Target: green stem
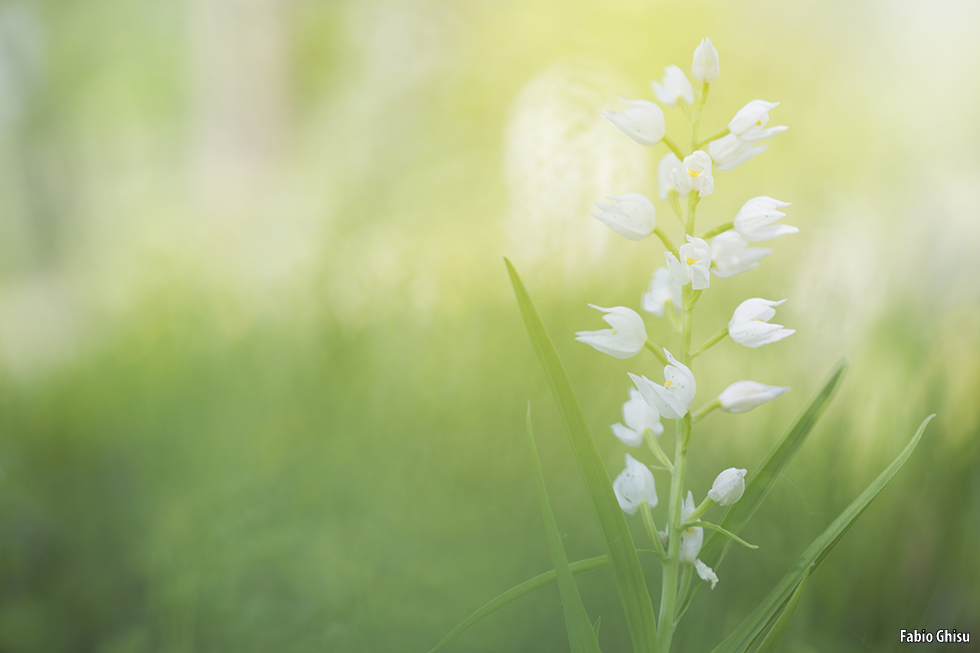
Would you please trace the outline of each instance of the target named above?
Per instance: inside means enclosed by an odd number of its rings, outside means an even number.
[[[670,190],[668,194],[669,201],[674,213],[680,222],[682,226],[686,226],[686,222],[683,215],[683,210],[679,201],[679,193],[675,190]]]
[[[663,348],[662,348],[651,340],[647,339],[645,343],[645,347],[654,353],[661,361],[664,365],[668,365],[668,360],[663,352]]]
[[[680,334],[682,331],[682,327],[672,301],[666,301],[664,309],[665,313],[676,331]]]
[[[664,245],[675,257],[679,256],[677,249],[667,234],[663,231],[661,227],[656,226],[653,233],[657,235],[660,239]]]
[[[645,429],[644,435],[648,445],[658,460],[664,464],[664,468],[669,472],[673,473],[673,465],[663,451],[656,437],[650,429]]]
[[[700,199],[700,194],[696,191],[691,191],[688,195],[688,214],[685,226],[686,235],[693,235],[695,219],[695,211]]]
[[[751,549],[759,549],[758,545],[751,544],[742,539],[718,525],[705,521],[695,522],[689,520],[680,528],[684,529],[692,527],[701,527],[716,531],[725,535],[741,545]]]
[[[698,146],[698,142],[697,135],[704,107],[709,91],[709,83],[704,82],[702,86],[701,96],[697,113],[693,126],[692,133],[692,150],[697,150]]]
[[[730,129],[727,127],[722,130],[708,137],[697,143],[696,149],[701,149],[702,146],[706,145],[711,142],[717,140],[726,136],[730,133]]]
[[[643,502],[640,509],[648,536],[653,542],[657,552],[662,562],[666,561],[666,553],[663,548],[663,544],[657,531],[650,506],[645,502]]]
[[[730,230],[734,228],[733,222],[727,222],[700,235],[699,238],[704,239],[711,238],[726,231]]]
[[[720,401],[716,398],[706,404],[696,411],[692,417],[693,424],[698,422],[710,413],[721,406]]]
[[[686,524],[689,524],[699,519],[715,502],[711,499],[706,497],[698,507],[688,517]],[[691,526],[681,526],[685,529]]]
[[[684,153],[680,150],[676,144],[668,137],[664,135],[663,142],[682,162],[685,157]]]
[[[692,565],[685,565],[682,574],[681,588],[679,594],[679,600],[676,606],[674,620],[675,627],[679,621],[682,614],[681,608],[682,598],[686,596],[690,587],[694,569]]]
[[[725,338],[728,334],[728,328],[726,327],[716,333],[692,353],[692,357],[700,356],[713,346]]]
[[[688,120],[693,122],[693,114],[689,105],[682,99],[678,99],[677,105],[682,111],[688,119]]]

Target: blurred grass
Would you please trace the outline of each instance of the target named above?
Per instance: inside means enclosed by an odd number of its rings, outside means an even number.
[[[745,416],[712,415],[692,442],[691,487],[705,491],[719,469],[758,462],[841,354],[854,362],[838,398],[745,534],[759,551],[732,550],[715,591],[702,592],[677,636],[678,650],[707,650],[738,625],[808,544],[897,453],[925,414],[939,413],[913,458],[812,579],[784,641],[788,650],[892,650],[902,628],[969,630],[978,620],[980,509],[980,298],[976,284],[978,157],[976,7],[967,3],[684,3],[273,2],[164,4],[46,1],[0,4],[0,343],[0,651],[425,651],[486,599],[551,566],[519,433],[526,399],[536,406],[537,439],[554,509],[571,561],[602,552],[586,496],[507,284],[501,256],[512,252],[563,358],[611,474],[621,468],[624,449],[607,431],[627,393],[626,371],[659,373],[652,356],[615,362],[571,341],[573,331],[600,327],[587,303],[636,305],[657,260],[655,248],[605,238],[590,222],[587,203],[602,194],[636,189],[654,195],[651,161],[619,158],[616,142],[578,116],[615,104],[615,94],[647,96],[643,84],[671,62],[685,67],[696,41],[709,34],[722,53],[722,73],[705,119],[714,128],[750,98],[781,100],[772,120],[791,127],[764,156],[717,180],[718,192],[698,210],[705,226],[728,219],[747,197],[764,193],[794,202],[787,220],[803,233],[777,241],[762,270],[716,282],[700,304],[695,341],[712,334],[744,297],[790,298],[777,317],[799,334],[758,352],[723,343],[695,367],[702,399],[743,377],[794,388],[790,394]],[[566,650],[559,599],[553,588],[509,607],[459,638],[453,651]],[[628,646],[611,578],[601,570],[578,579],[589,616],[602,616],[601,645],[610,652]],[[509,165],[530,152],[555,165],[525,184]],[[554,141],[514,128],[523,110],[557,126]],[[535,81],[563,95],[521,94]],[[670,347],[666,328],[650,320],[651,333]],[[616,188],[635,178],[644,188]]]

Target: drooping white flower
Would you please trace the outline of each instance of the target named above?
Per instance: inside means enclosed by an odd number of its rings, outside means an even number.
[[[704,38],[695,51],[692,66],[692,74],[694,78],[703,83],[711,83],[719,76],[720,72],[718,52],[711,43],[710,38]]]
[[[796,332],[792,329],[787,329],[780,325],[767,323],[775,314],[774,307],[781,305],[787,300],[774,301],[757,298],[752,298],[741,303],[735,310],[729,324],[729,335],[735,342],[751,348],[755,348],[776,342]]]
[[[714,589],[718,581],[718,577],[713,570],[698,559],[694,563],[696,571],[702,579],[711,583],[711,589]]]
[[[630,455],[626,454],[626,467],[617,477],[613,484],[614,493],[623,511],[630,515],[634,515],[644,501],[652,508],[657,506],[658,502],[653,474],[647,466],[637,461]]]
[[[691,283],[694,290],[707,289],[710,285],[709,269],[711,264],[711,248],[703,239],[687,236],[688,243],[679,248],[680,261],[672,252],[665,252],[667,267],[674,282],[681,286]]]
[[[729,468],[720,473],[714,481],[711,490],[706,494],[709,498],[720,506],[725,506],[730,505],[738,501],[744,493],[745,487],[745,483],[744,479],[747,473],[747,469]]]
[[[750,159],[768,149],[768,145],[756,145],[752,142],[740,140],[731,133],[708,144],[708,152],[717,170],[725,172],[730,171]]]
[[[589,345],[601,352],[619,359],[625,359],[633,356],[643,349],[647,339],[645,325],[641,316],[631,309],[624,307],[605,308],[590,304],[590,307],[606,313],[603,319],[612,329],[576,332],[576,340]]]
[[[663,267],[657,269],[652,276],[648,289],[641,297],[641,306],[643,310],[662,318],[665,313],[665,306],[669,301],[678,311],[681,307],[682,297],[682,288],[673,279],[668,269]]]
[[[651,381],[644,376],[629,375],[647,403],[656,408],[660,415],[667,419],[680,419],[689,411],[696,391],[696,381],[693,374],[689,368],[675,360],[671,353],[664,348],[668,363],[664,368],[665,382],[662,386]]]
[[[678,99],[683,99],[686,104],[691,105],[694,101],[694,94],[693,89],[685,74],[679,67],[671,65],[664,69],[664,75],[661,82],[651,81],[650,85],[658,100],[662,103],[672,107],[676,106]]]
[[[787,126],[780,126],[763,129],[769,120],[769,112],[780,103],[772,103],[762,100],[752,100],[738,111],[729,124],[730,133],[741,141],[754,142],[769,138],[782,131],[786,130]]]
[[[758,248],[749,248],[747,243],[735,230],[728,230],[714,237],[711,242],[711,272],[715,275],[722,278],[728,278],[748,270],[759,267],[758,261],[772,253],[772,249]]]
[[[656,211],[652,201],[640,193],[630,193],[618,196],[607,196],[607,199],[613,200],[618,205],[596,204],[601,212],[589,214],[604,223],[616,233],[631,241],[640,241],[649,236],[657,226]]]
[[[628,446],[636,447],[643,443],[645,430],[649,429],[658,438],[665,430],[660,421],[660,416],[656,409],[649,405],[638,390],[631,388],[629,400],[623,404],[622,409],[623,423],[616,423],[611,426],[611,430],[616,437]]]
[[[604,111],[601,115],[609,121],[623,133],[640,145],[651,146],[658,144],[665,136],[666,130],[664,113],[658,105],[648,100],[620,100],[629,107],[623,112]]]
[[[712,171],[711,167],[712,163],[711,158],[707,153],[702,150],[698,150],[685,157],[680,167],[672,169],[670,173],[674,187],[682,194],[686,194],[696,190],[701,198],[711,194],[714,190]]]
[[[746,412],[757,406],[772,400],[789,391],[790,387],[771,386],[748,380],[742,380],[734,383],[727,387],[718,397],[722,409],[731,413],[739,413]]]
[[[703,527],[692,527],[683,531],[681,535],[680,550],[679,560],[686,564],[694,564],[701,549],[703,541]],[[696,508],[693,497],[693,493],[689,491],[682,504],[681,509],[681,523],[685,523]]]
[[[682,168],[682,162],[674,153],[670,152],[661,159],[658,171],[659,192],[661,200],[667,200],[671,190],[680,192],[673,180],[673,170]]]
[[[786,215],[777,209],[791,205],[767,196],[760,196],[751,199],[742,206],[733,221],[734,229],[746,240],[752,242],[759,242],[798,232],[798,228],[794,226],[773,223]]]

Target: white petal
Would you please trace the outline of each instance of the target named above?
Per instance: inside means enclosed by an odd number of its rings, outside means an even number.
[[[711,583],[711,589],[714,589],[719,579],[712,569],[698,559],[694,563],[696,571],[702,579]]]

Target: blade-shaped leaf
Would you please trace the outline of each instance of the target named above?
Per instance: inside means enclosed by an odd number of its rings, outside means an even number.
[[[555,584],[557,579],[555,569],[534,577],[502,593],[477,610],[457,626],[428,653],[434,653],[442,648],[446,644],[474,624],[510,603],[539,589]],[[577,575],[605,567],[609,565],[609,559],[607,555],[603,555],[570,563],[569,567],[572,574]],[[637,549],[637,554],[648,555],[657,555],[656,550],[646,549]]]
[[[808,548],[772,591],[735,632],[714,649],[713,653],[741,653],[766,625],[778,609],[788,599],[790,594],[811,567],[816,568],[829,554],[872,501],[910,457],[933,415],[923,421],[913,438],[899,455],[841,514]]]
[[[569,566],[560,535],[548,498],[544,478],[534,440],[529,401],[526,417],[526,430],[533,466],[534,482],[547,536],[550,551],[555,567],[569,642],[572,653],[596,653],[600,651],[597,640],[597,636],[589,619]]]
[[[784,608],[758,648],[753,653],[774,653],[775,649],[782,638],[801,598],[813,566],[810,567],[804,575]]]
[[[516,270],[509,260],[505,260],[525,325],[554,396],[594,510],[612,567],[617,588],[625,613],[634,651],[638,653],[658,652],[656,621],[651,600],[627,523],[615,497],[612,486],[566,372],[550,338]]]

